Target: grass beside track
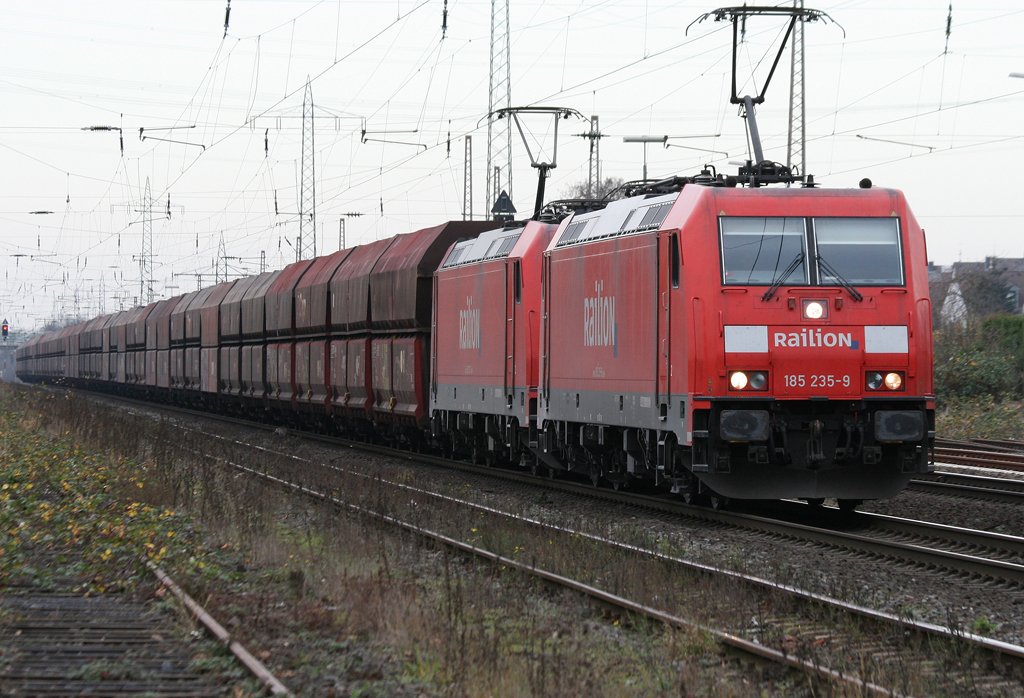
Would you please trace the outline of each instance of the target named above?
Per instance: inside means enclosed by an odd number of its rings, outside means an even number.
[[[990,396],[969,398],[941,399],[936,411],[936,432],[940,438],[955,439],[988,438],[1011,439],[1017,440],[1024,439],[1024,403],[1019,401],[1005,400],[997,401]]]
[[[218,565],[204,549],[197,530],[188,517],[146,498],[146,472],[122,457],[82,450],[69,433],[54,429],[45,416],[53,412],[60,397],[32,397],[25,393],[2,388],[0,406],[0,593],[47,594],[93,596],[125,594],[131,598],[164,606],[171,604],[142,562],[145,558],[174,570],[174,574],[195,574]],[[178,641],[192,659],[191,671],[210,678],[214,685],[225,685],[243,693],[257,691],[259,686],[246,675],[221,645],[196,632],[182,614]],[[143,677],[127,658],[111,664],[110,658],[90,660],[85,656],[79,669],[80,678],[100,683]],[[0,663],[8,659],[8,648],[0,639]],[[16,617],[0,618],[0,627]]]
[[[583,695],[594,696],[807,694],[808,687],[791,685],[792,675],[739,665],[703,634],[679,632],[598,608],[572,594],[555,591],[521,575],[417,544],[372,520],[342,515],[241,477],[218,464],[194,456],[213,444],[184,443],[180,432],[165,422],[93,405],[85,399],[21,388],[0,387],[4,498],[0,500],[0,584],[26,574],[38,575],[29,552],[43,548],[63,554],[85,590],[131,587],[147,574],[138,561],[143,552],[156,561],[291,689],[302,695],[416,696],[433,695]],[[204,659],[215,668],[229,661],[220,655]]]
[[[140,562],[143,556],[176,572],[199,573],[211,562],[189,518],[152,500],[146,493],[146,470],[120,456],[86,451],[74,442],[74,435],[49,431],[39,408],[48,409],[56,398],[50,396],[44,404],[8,394],[0,417],[0,584],[27,584],[44,591],[62,590],[87,594],[123,591],[150,584],[152,575]]]

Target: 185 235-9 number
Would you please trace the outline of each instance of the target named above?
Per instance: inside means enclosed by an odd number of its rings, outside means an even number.
[[[785,388],[833,388],[840,387],[849,388],[851,385],[851,377],[847,375],[819,374],[787,374],[783,376]]]

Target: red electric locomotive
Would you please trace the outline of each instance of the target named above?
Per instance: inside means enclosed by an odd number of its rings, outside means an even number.
[[[518,463],[530,442],[530,433],[536,423],[540,321],[540,270],[542,255],[557,228],[557,224],[530,221],[523,225],[493,230],[453,245],[435,275],[430,400],[433,433],[450,452],[459,452],[474,458]]]
[[[545,254],[539,426],[543,451],[562,466],[621,483],[634,476],[666,481],[689,497],[706,488],[719,498],[837,497],[847,506],[863,499],[893,496],[915,473],[928,472],[933,428],[930,307],[924,235],[899,191],[877,189],[823,190],[812,188],[762,189],[687,185],[677,194],[627,199],[565,221]]]

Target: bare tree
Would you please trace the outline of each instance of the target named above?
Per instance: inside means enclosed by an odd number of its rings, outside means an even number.
[[[582,181],[569,186],[563,198],[570,199],[579,199],[590,198],[601,199],[607,197],[621,187],[624,183],[623,178],[612,177],[608,177],[597,183],[592,197],[587,197],[588,187],[588,181]],[[622,190],[612,195],[610,199],[616,199],[623,198]]]

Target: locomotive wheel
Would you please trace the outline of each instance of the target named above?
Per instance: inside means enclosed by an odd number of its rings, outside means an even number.
[[[711,494],[709,498],[711,508],[717,511],[723,509],[728,503],[728,498],[717,494]]]

